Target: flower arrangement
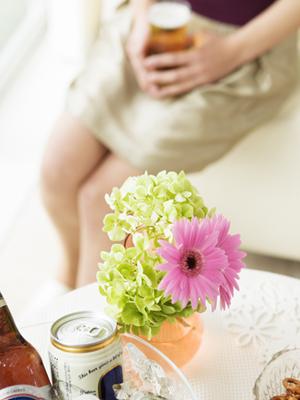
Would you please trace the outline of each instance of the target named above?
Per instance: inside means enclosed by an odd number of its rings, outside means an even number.
[[[219,305],[223,309],[229,306],[234,292],[238,287],[237,281],[241,270],[244,266],[243,260],[245,253],[240,250],[240,236],[229,234],[230,223],[227,219],[206,207],[196,188],[192,185],[183,172],[179,173],[162,171],[156,176],[146,174],[128,178],[121,188],[114,188],[111,195],[106,195],[106,200],[113,212],[104,218],[104,230],[112,241],[120,242],[112,245],[110,252],[102,252],[97,276],[100,293],[105,296],[109,305],[109,313],[118,321],[121,331],[144,335],[150,338],[158,333],[164,321],[172,322],[179,318],[186,318],[197,312],[204,312],[210,304],[213,310]]]

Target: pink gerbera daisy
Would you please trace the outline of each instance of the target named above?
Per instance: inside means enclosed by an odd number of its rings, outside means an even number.
[[[228,262],[222,270],[223,276],[223,281],[219,288],[220,294],[220,304],[222,309],[224,309],[230,305],[232,297],[234,293],[234,289],[238,290],[239,288],[237,282],[241,269],[245,267],[242,259],[247,255],[239,249],[241,242],[239,234],[233,235],[229,234],[230,222],[221,215],[217,215],[209,220],[209,228],[210,232],[219,232],[217,242],[217,246],[225,252]]]
[[[224,281],[222,270],[226,269],[228,262],[224,250],[217,246],[219,235],[219,230],[212,231],[209,219],[204,219],[200,221],[196,218],[191,221],[184,219],[175,222],[173,229],[175,244],[173,245],[166,241],[160,241],[161,247],[157,251],[167,262],[157,266],[158,269],[167,272],[159,286],[159,290],[164,290],[166,294],[171,296],[173,304],[179,300],[184,308],[190,300],[194,309],[198,307],[199,299],[204,307],[208,298],[214,304],[218,296],[220,286]]]

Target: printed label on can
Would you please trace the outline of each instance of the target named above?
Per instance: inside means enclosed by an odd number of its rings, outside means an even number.
[[[49,354],[52,378],[54,383],[59,382],[66,382],[66,399],[73,399],[78,392],[82,394],[90,394],[98,397],[103,400],[116,400],[111,386],[123,382],[122,367],[122,349],[118,340],[105,355],[98,351],[98,357],[92,359],[89,354],[82,354],[80,358],[78,356],[73,358],[69,355],[70,358],[66,359],[61,352],[54,348],[50,348]]]
[[[118,365],[113,368],[112,368],[104,374],[101,378],[99,382],[98,389],[100,399],[106,400],[115,399],[115,395],[113,389],[113,385],[122,383],[123,382],[123,378],[122,367]]]
[[[50,392],[50,388],[49,384],[43,387],[36,387],[28,385],[16,385],[0,390],[0,400],[51,400]]]

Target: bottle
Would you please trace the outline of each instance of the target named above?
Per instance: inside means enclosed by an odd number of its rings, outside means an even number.
[[[16,326],[3,297],[0,291],[0,400],[12,399],[14,400],[33,399],[46,400],[50,399],[50,382],[38,352],[22,337]]]

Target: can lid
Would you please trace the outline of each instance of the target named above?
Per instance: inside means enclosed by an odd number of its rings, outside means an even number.
[[[79,348],[83,348],[101,344],[105,342],[116,335],[117,326],[115,321],[101,314],[89,311],[82,312],[78,312],[66,315],[55,322],[54,323],[51,328],[51,337],[52,341],[66,347]]]
[[[149,13],[149,20],[150,24],[159,28],[168,30],[177,29],[186,25],[189,21],[191,17],[191,9],[189,3],[183,2],[164,1],[153,4],[150,8]]]

